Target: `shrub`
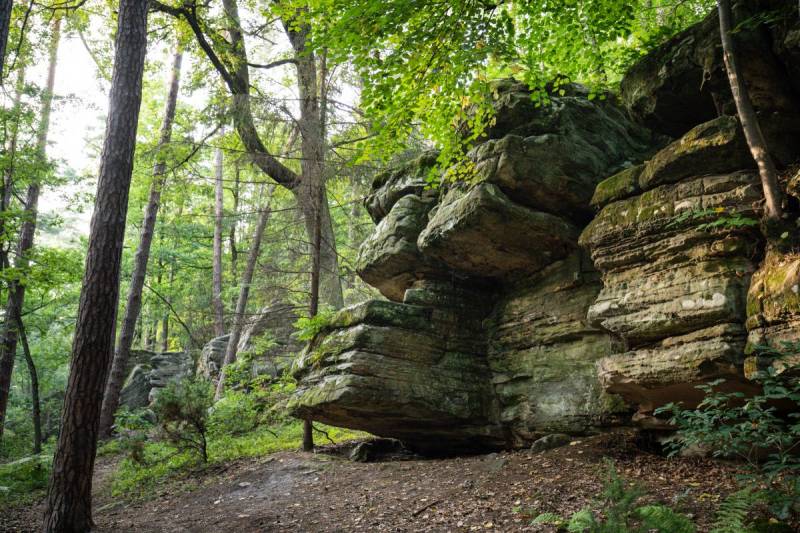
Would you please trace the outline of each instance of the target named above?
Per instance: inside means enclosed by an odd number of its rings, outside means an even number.
[[[189,379],[178,382],[173,382],[160,391],[153,406],[159,424],[167,439],[177,447],[179,451],[187,451],[197,455],[204,463],[208,461],[207,440],[209,410],[213,403],[214,390],[212,385],[209,381],[200,379]]]
[[[253,429],[258,424],[258,412],[256,400],[253,394],[237,391],[231,391],[214,404],[209,419],[209,429],[214,434],[222,434],[237,435],[245,433]]]
[[[24,502],[31,496],[47,487],[51,467],[52,457],[45,455],[37,455],[28,457],[9,463],[0,465],[0,503]]]
[[[725,380],[717,380],[698,387],[706,394],[696,409],[688,409],[673,403],[656,410],[656,414],[669,413],[671,422],[679,429],[676,437],[670,444],[672,455],[689,446],[699,446],[711,450],[716,457],[740,457],[747,466],[747,474],[742,478],[744,490],[732,496],[737,501],[728,503],[740,510],[744,501],[750,508],[759,502],[767,502],[774,517],[784,520],[795,514],[800,500],[800,480],[797,475],[800,470],[800,414],[796,411],[800,400],[800,365],[786,358],[800,353],[800,343],[784,343],[780,350],[763,346],[755,348],[759,358],[771,361],[766,370],[757,373],[752,381],[761,387],[759,392],[751,396],[738,392],[724,392],[720,387]]]

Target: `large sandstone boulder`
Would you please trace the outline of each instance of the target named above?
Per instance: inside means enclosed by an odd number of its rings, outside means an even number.
[[[749,332],[749,351],[757,351],[757,347],[768,347],[783,351],[783,343],[800,343],[800,253],[782,253],[776,250],[770,250],[762,264],[753,276],[747,298],[747,328]]]
[[[586,319],[586,309],[594,300],[601,286],[598,275],[582,253],[576,252],[566,259],[553,264],[507,293],[494,309],[491,321],[488,356],[496,395],[500,404],[500,421],[509,428],[515,444],[521,446],[545,432],[564,432],[575,434],[621,422],[629,410],[621,398],[605,393],[597,379],[595,362],[615,350],[616,340],[606,332],[589,324]]]
[[[580,230],[591,217],[591,200],[595,185],[610,174],[636,165],[662,141],[630,122],[612,101],[589,101],[586,90],[574,85],[539,107],[519,84],[504,81],[497,99],[498,123],[469,153],[471,172],[464,181],[446,183],[434,191],[426,188],[419,160],[380,175],[366,204],[378,226],[359,251],[358,269],[363,278],[397,303],[375,301],[341,311],[327,330],[320,332],[293,367],[299,384],[291,406],[296,415],[403,440],[418,451],[445,451],[523,446],[553,432],[584,434],[626,418],[629,408],[620,398],[603,391],[594,366],[597,360],[612,352],[616,342],[610,334],[587,322],[585,313],[600,289],[599,277],[576,245]]]
[[[461,325],[440,316],[447,310],[388,302],[371,301],[340,313],[335,320],[336,327],[313,341],[296,364],[296,374],[302,378],[291,406],[299,416],[368,431],[379,436],[394,436],[423,451],[448,449],[452,451],[504,446],[506,442],[502,429],[496,422],[496,404],[492,393],[489,370],[481,351],[483,347],[479,329],[459,331]]]
[[[294,335],[294,324],[297,319],[296,308],[291,304],[279,300],[262,308],[249,318],[242,331],[236,353],[242,357],[246,355],[252,360],[251,373],[253,377],[261,375],[279,376],[290,367],[293,360],[303,347]],[[213,339],[204,345],[198,361],[197,374],[211,381],[218,379],[219,373],[225,354],[230,336],[224,335]]]
[[[683,138],[665,148],[644,165],[638,178],[638,195],[633,187],[607,187],[632,191],[623,195],[604,194],[606,203],[581,236],[580,243],[589,251],[595,266],[602,273],[603,287],[586,315],[590,323],[618,335],[626,348],[599,360],[598,370],[602,385],[608,393],[616,393],[640,408],[635,418],[643,423],[658,425],[651,412],[665,403],[679,400],[690,406],[702,398],[695,386],[720,377],[727,380],[731,387],[747,388],[743,374],[745,339],[746,296],[763,242],[757,227],[763,200],[759,177],[754,170],[729,171],[752,166],[733,149],[739,141],[736,121],[724,116],[689,131]]]
[[[137,409],[148,406],[154,399],[159,389],[165,387],[168,383],[186,378],[192,375],[194,370],[194,362],[190,354],[186,352],[153,352],[145,350],[132,350],[129,362],[132,366],[124,383],[120,398],[120,405],[133,409]]]
[[[574,246],[580,230],[562,218],[543,212],[530,209],[513,202],[494,184],[482,183],[465,191],[459,188],[452,189],[445,197],[418,238],[417,244],[422,254],[449,266],[452,270],[480,277],[498,278],[509,277],[537,271],[551,263],[568,255]]]

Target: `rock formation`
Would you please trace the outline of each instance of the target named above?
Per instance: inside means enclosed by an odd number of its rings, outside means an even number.
[[[153,400],[159,389],[165,387],[169,382],[182,379],[192,375],[194,367],[194,363],[191,356],[185,352],[152,352],[145,350],[133,350],[130,357],[128,376],[121,391],[120,404],[131,409],[136,409],[148,406]]]
[[[238,357],[248,356],[251,361],[251,373],[254,377],[261,375],[279,376],[287,369],[298,352],[302,349],[302,345],[294,336],[294,322],[298,319],[294,308],[291,304],[277,301],[261,309],[249,319],[243,330],[237,349]],[[226,351],[229,334],[214,338],[204,345],[198,361],[197,374],[211,380],[216,380],[219,374],[219,370]]]
[[[496,122],[468,154],[472,175],[436,188],[426,187],[436,154],[424,154],[378,175],[365,205],[377,227],[361,248],[357,264],[359,275],[388,298],[343,310],[306,348],[293,367],[300,384],[290,404],[296,415],[402,440],[416,450],[439,451],[526,446],[548,433],[582,434],[633,421],[650,428],[664,427],[652,411],[667,402],[681,401],[689,405],[701,399],[696,385],[722,377],[731,388],[752,389],[743,366],[756,345],[800,339],[800,262],[796,248],[768,245],[759,226],[763,199],[759,178],[733,110],[722,64],[716,18],[713,14],[640,61],[622,81],[621,107],[614,96],[591,100],[584,88],[571,84],[541,107],[534,106],[524,86],[509,80],[496,85]],[[781,166],[800,160],[800,29],[795,7],[787,23],[744,29],[739,37],[749,85],[771,149]],[[765,1],[772,8],[789,6],[784,0]],[[800,190],[797,176],[787,189]]]
[[[513,124],[513,134],[502,135],[496,128],[469,153],[475,171],[472,179],[435,190],[424,187],[434,156],[426,154],[378,177],[366,205],[378,227],[361,248],[357,267],[362,277],[377,287],[391,302],[371,302],[340,312],[327,331],[315,338],[297,363],[296,374],[302,379],[293,406],[298,415],[398,438],[421,450],[519,446],[552,431],[580,433],[618,421],[627,408],[622,400],[601,390],[594,363],[611,351],[614,338],[586,321],[586,312],[601,287],[598,275],[576,243],[582,228],[591,218],[590,202],[595,185],[606,176],[641,161],[660,140],[628,120],[613,102],[591,102],[583,88],[574,85],[562,96],[553,96],[548,106],[536,107],[524,87],[510,81],[499,85],[498,123]]]

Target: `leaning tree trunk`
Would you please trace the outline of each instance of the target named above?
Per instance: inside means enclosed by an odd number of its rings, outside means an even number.
[[[772,221],[779,220],[783,214],[781,203],[782,194],[778,183],[777,172],[773,161],[768,151],[766,142],[738,65],[732,33],[732,14],[729,0],[717,0],[718,7],[721,39],[725,64],[733,97],[749,149],[758,167],[765,199],[765,218]]]
[[[120,0],[118,10],[118,26],[115,41],[115,56],[105,137],[101,158],[94,212],[91,220],[89,242],[70,362],[70,370],[63,407],[60,430],[48,491],[43,530],[50,532],[83,532],[92,529],[92,477],[96,451],[100,412],[105,384],[113,352],[123,242],[136,139],[137,124],[142,93],[142,77],[146,50],[148,1],[140,0]]]
[[[2,438],[5,417],[19,334],[18,321],[21,316],[25,293],[25,284],[15,279],[9,285],[7,302],[0,346],[0,438]],[[43,166],[45,162],[47,139],[49,128],[57,61],[58,44],[60,39],[60,16],[54,19],[49,48],[49,65],[46,86],[43,96],[41,120],[37,134],[37,154]],[[41,186],[38,177],[34,177],[27,189],[23,222],[20,231],[15,266],[20,275],[25,275],[29,265],[28,255],[34,244],[39,195]]]
[[[214,312],[214,329],[216,337],[224,335],[224,310],[222,298],[222,243],[223,221],[223,153],[221,148],[217,148],[215,156],[215,198],[213,248],[212,289],[212,304]]]
[[[251,245],[241,283],[240,290],[232,323],[230,335],[227,345],[225,355],[221,366],[215,394],[215,401],[220,398],[224,390],[227,367],[236,360],[237,349],[244,323],[246,309],[250,287],[259,254],[262,237],[271,214],[270,202],[275,186],[270,186],[268,194],[269,199],[260,214]]]
[[[21,317],[17,317],[17,325],[25,359],[29,373],[31,385],[31,399],[34,434],[33,450],[34,454],[39,454],[42,450],[42,440],[41,407],[39,393],[39,386],[38,375],[35,364],[30,349],[24,324]]]
[[[9,34],[11,13],[13,6],[13,0],[0,0],[0,82],[2,82],[4,73],[5,53]]]
[[[153,177],[144,214],[139,244],[134,256],[134,266],[117,347],[105,391],[99,425],[99,436],[103,438],[111,436],[115,413],[119,405],[120,394],[125,378],[125,371],[127,367],[137,322],[141,312],[142,294],[161,196],[166,177],[166,163],[164,153],[171,140],[179,89],[182,58],[180,47],[174,54],[173,63],[158,147],[157,159],[153,171]]]

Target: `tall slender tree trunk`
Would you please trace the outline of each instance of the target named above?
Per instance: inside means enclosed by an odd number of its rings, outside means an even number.
[[[10,25],[10,20],[13,7],[13,0],[0,0],[0,82],[2,82],[4,71],[5,55],[9,33]]]
[[[238,134],[253,163],[279,184],[293,193],[302,212],[309,242],[313,241],[316,214],[314,208],[315,191],[320,185],[313,176],[308,178],[305,167],[299,176],[280,162],[267,151],[260,137],[254,121],[249,94],[250,86],[247,53],[236,0],[223,0],[223,5],[228,21],[228,29],[231,45],[227,52],[231,58],[232,69],[229,73],[217,60],[215,66],[221,73],[232,94],[232,116]],[[320,142],[321,129],[319,116],[315,60],[313,54],[304,52],[308,27],[296,31],[286,28],[298,59],[298,87],[301,94],[301,122],[308,124],[307,134],[303,134],[302,160],[317,165],[323,160],[314,154],[306,151],[316,145],[324,149],[324,143]],[[327,204],[327,196],[323,191],[323,205],[320,213],[322,234],[321,271],[321,297],[325,303],[337,308],[343,306],[343,301],[335,239],[330,213]],[[315,106],[316,110],[304,118],[303,115],[311,110],[311,106]]]
[[[758,167],[765,199],[765,218],[772,221],[778,221],[783,215],[782,204],[782,195],[778,182],[777,171],[769,151],[755,111],[752,104],[739,67],[732,32],[732,16],[730,0],[717,0],[719,16],[720,31],[724,60],[733,97],[749,149]]]
[[[213,245],[212,302],[214,313],[214,330],[217,337],[224,335],[224,308],[222,298],[222,244],[223,222],[223,202],[224,198],[223,179],[223,152],[221,148],[217,148],[215,156],[215,209]],[[221,136],[225,133],[223,129]]]
[[[237,350],[246,315],[246,309],[250,287],[258,258],[263,234],[271,214],[271,200],[274,190],[274,186],[269,186],[266,205],[262,208],[253,237],[241,283],[240,290],[231,327],[230,335],[221,367],[215,394],[215,401],[220,398],[224,390],[227,367],[236,360]]]
[[[15,279],[10,282],[0,345],[0,439],[2,437],[10,387],[19,336],[18,321],[21,316],[25,294],[25,284]],[[41,118],[37,135],[37,155],[43,167],[46,162],[46,150],[52,104],[61,21],[60,17],[56,17],[53,22],[49,50],[49,65],[46,86],[43,95]],[[34,244],[41,178],[37,176],[33,178],[27,189],[23,222],[20,230],[15,267],[21,275],[25,275],[29,265],[28,255]]]
[[[9,266],[10,240],[8,235],[5,222],[11,203],[13,188],[13,180],[19,132],[20,119],[16,116],[12,123],[9,142],[7,148],[7,155],[8,163],[4,170],[0,187],[0,223],[0,271]],[[14,113],[18,115],[21,111],[21,99],[25,86],[25,68],[21,65],[17,78],[13,108]]]
[[[233,198],[232,215],[232,221],[230,225],[229,241],[229,245],[231,257],[231,275],[233,280],[238,279],[238,254],[236,233],[238,217],[238,213],[240,197],[240,175],[241,167],[238,159],[235,164],[234,177],[234,184],[232,194]]]
[[[29,373],[31,385],[31,393],[32,415],[34,431],[33,454],[39,454],[42,450],[42,440],[41,407],[40,403],[38,374],[36,368],[30,349],[24,324],[21,317],[17,317],[17,326],[19,329],[20,340],[23,348],[23,352]]]
[[[174,54],[170,81],[168,89],[153,175],[140,234],[139,244],[134,256],[134,265],[118,342],[103,399],[99,425],[99,437],[104,438],[110,436],[116,411],[119,406],[120,393],[124,382],[134,336],[142,305],[142,295],[162,191],[166,177],[166,164],[165,151],[171,140],[179,89],[182,58],[180,47]]]
[[[100,413],[107,374],[112,362],[123,243],[142,89],[142,79],[147,40],[147,24],[148,2],[144,0],[120,0],[118,10],[118,24],[115,42],[115,55],[105,138],[101,158],[94,212],[91,220],[88,249],[71,354],[70,367],[59,434],[48,491],[43,529],[48,532],[68,533],[89,531],[92,527],[92,476],[96,452]]]

